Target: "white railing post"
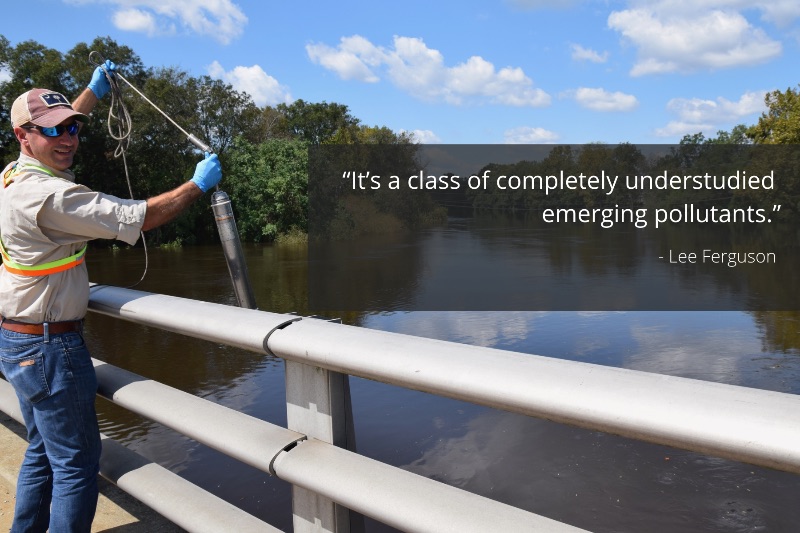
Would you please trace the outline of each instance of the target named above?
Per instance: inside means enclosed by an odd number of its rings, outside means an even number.
[[[314,438],[354,452],[355,446],[348,375],[305,364],[287,360],[285,364],[287,413],[288,428]],[[293,523],[295,533],[318,532],[349,533],[359,520],[359,516],[355,513],[351,520],[350,511],[327,498],[293,484],[292,490],[293,502]]]

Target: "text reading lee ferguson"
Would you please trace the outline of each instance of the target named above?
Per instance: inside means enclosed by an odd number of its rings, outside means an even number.
[[[709,249],[705,249],[700,252],[691,252],[670,250],[667,258],[670,264],[692,264],[703,263],[723,265],[732,268],[736,267],[743,264],[773,264],[777,263],[777,254],[773,252],[719,252]],[[659,259],[664,259],[665,257],[659,255]]]

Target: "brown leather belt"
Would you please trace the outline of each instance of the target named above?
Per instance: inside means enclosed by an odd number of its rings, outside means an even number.
[[[34,335],[44,335],[44,324],[32,324],[20,322],[9,319],[2,319],[2,328],[13,332]],[[69,321],[53,322],[47,323],[48,334],[53,335],[71,332],[79,332],[82,328],[82,320]]]

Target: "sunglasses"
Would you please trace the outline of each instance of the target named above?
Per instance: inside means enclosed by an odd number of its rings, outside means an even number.
[[[78,134],[80,127],[79,123],[77,121],[67,125],[59,125],[51,127],[44,127],[35,125],[31,126],[24,126],[23,129],[35,129],[41,132],[45,137],[55,138],[59,137],[66,131],[70,136],[74,136]]]

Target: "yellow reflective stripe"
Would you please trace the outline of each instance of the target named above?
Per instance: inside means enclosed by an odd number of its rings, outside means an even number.
[[[52,177],[56,176],[48,169],[37,165],[27,164],[16,164],[4,174],[3,179],[3,186],[4,188],[13,183],[13,179],[14,175],[26,168],[31,168],[39,170],[48,175]]]
[[[75,267],[84,262],[86,252],[88,247],[88,243],[83,246],[77,253],[62,259],[45,263],[40,265],[30,266],[20,264],[12,260],[8,254],[2,240],[0,240],[0,252],[2,252],[3,265],[9,272],[20,275],[33,277],[44,276],[64,271]]]
[[[33,168],[39,170],[52,177],[55,177],[53,173],[48,169],[40,166],[27,164],[22,164],[24,165],[19,166],[19,171],[26,168]]]
[[[17,166],[15,165],[4,173],[3,180],[3,186],[4,188],[8,186],[9,184],[13,182],[13,176],[16,172],[16,170]]]

